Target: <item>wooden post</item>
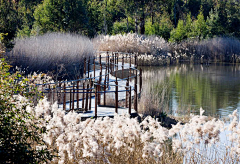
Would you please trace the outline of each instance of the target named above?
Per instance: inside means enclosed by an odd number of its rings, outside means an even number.
[[[94,77],[96,77],[95,74],[95,68],[96,70],[95,65],[95,56],[94,58]]]
[[[85,90],[85,83],[83,81],[83,87],[82,100],[82,109],[84,109],[84,105],[85,93],[84,94]]]
[[[85,111],[88,111],[88,94],[89,88],[89,84],[87,84],[87,88],[86,92],[87,90],[86,94],[86,98]]]
[[[131,68],[129,68],[129,77],[131,77]]]
[[[104,84],[104,106],[106,106],[106,79],[105,77]]]
[[[108,71],[108,67],[106,63],[105,65],[105,75],[106,75]]]
[[[110,62],[109,55],[107,51],[107,53],[108,63],[107,61],[108,65],[108,72],[109,74],[110,64],[109,66]]]
[[[54,84],[53,88],[52,88],[52,103],[54,103],[55,100],[55,88],[56,88]],[[55,88],[54,87],[55,87]]]
[[[115,54],[113,52],[113,69],[112,67],[113,70],[112,71],[116,70],[115,69]]]
[[[74,110],[74,100],[75,90],[74,83],[73,85],[73,90],[72,103],[72,110]]]
[[[129,77],[127,81],[126,84],[126,89],[125,87],[126,91],[126,95],[125,104],[126,109],[128,106],[128,94],[129,90],[128,92],[129,88],[129,80],[128,82],[129,79]]]
[[[72,97],[72,90],[70,88],[70,95],[69,108],[69,112],[71,109]]]
[[[135,67],[137,67],[137,54],[135,52]]]
[[[129,110],[128,111],[131,116],[131,85],[129,88]]]
[[[124,55],[123,53],[122,60],[122,78],[123,80],[123,76],[124,64]]]
[[[137,75],[135,76],[135,80],[134,93],[134,108],[136,112],[138,112],[137,105],[137,98],[138,100],[137,93]]]
[[[96,84],[95,91],[95,118],[97,118],[97,88],[98,88]]]
[[[48,101],[51,102],[50,98],[51,100],[51,89],[49,84],[48,86]]]
[[[59,81],[59,86],[58,87],[59,89],[57,91],[57,95],[58,107],[59,107],[60,102],[61,104],[61,83]]]
[[[79,108],[79,81],[77,81],[77,111]]]
[[[140,83],[139,92],[141,92],[142,88],[142,68],[140,68]]]
[[[98,98],[97,102],[98,100],[98,105],[100,105],[101,97],[101,92],[100,94],[101,90],[100,81],[98,81]]]
[[[116,57],[116,70],[118,70],[118,56],[119,54],[117,52]]]
[[[117,79],[116,77],[116,80],[115,84],[116,82],[115,95],[115,113],[118,113],[118,84]]]
[[[63,110],[66,110],[66,84],[64,82],[64,87],[63,88],[64,92],[63,97]]]
[[[99,78],[101,83],[102,79],[102,64],[100,64],[100,77]]]
[[[86,58],[84,58],[84,75],[86,75]]]
[[[88,65],[88,79],[90,76],[90,58],[89,56]]]
[[[92,86],[92,78],[90,81],[90,86],[89,93],[90,91],[89,96],[89,110],[91,110],[91,98],[92,94],[91,96],[92,88],[91,90]],[[90,77],[91,77],[91,76],[90,75]]]
[[[131,67],[131,54],[130,56],[130,69]]]

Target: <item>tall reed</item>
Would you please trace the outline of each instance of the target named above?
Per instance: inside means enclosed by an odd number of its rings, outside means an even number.
[[[36,71],[45,72],[52,72],[55,76],[68,78],[72,79],[82,75],[83,69],[84,57],[89,57],[94,55],[94,50],[91,41],[86,37],[75,34],[65,33],[67,34],[61,33],[48,33],[41,36],[36,36],[28,38],[20,39],[19,38],[15,40],[15,45],[12,51],[7,53],[8,60],[11,60],[13,66],[19,66],[17,67],[27,68],[28,73]]]

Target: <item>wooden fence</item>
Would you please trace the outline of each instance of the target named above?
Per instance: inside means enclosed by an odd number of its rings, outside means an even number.
[[[97,117],[98,110],[97,109],[99,105],[106,106],[107,99],[106,95],[109,93],[113,93],[115,96],[114,98],[115,102],[114,106],[115,108],[115,112],[118,113],[119,106],[128,108],[128,113],[131,114],[132,105],[137,113],[138,111],[137,106],[138,95],[141,91],[142,87],[142,70],[137,70],[137,54],[118,52],[97,52],[96,56],[92,58],[85,58],[84,65],[84,75],[82,79],[73,80],[69,81],[57,81],[56,83],[38,84],[37,87],[41,89],[42,93],[46,96],[51,103],[57,102],[59,106],[62,106],[64,110],[69,111],[74,110],[78,112],[87,112],[91,109],[93,105],[95,106],[95,117]],[[125,98],[121,99],[118,94],[124,95]],[[115,90],[111,90],[110,88],[115,88]],[[93,99],[95,104],[92,104]],[[110,76],[115,78],[110,78]],[[121,100],[121,105],[119,104]],[[118,89],[123,88],[125,89]]]

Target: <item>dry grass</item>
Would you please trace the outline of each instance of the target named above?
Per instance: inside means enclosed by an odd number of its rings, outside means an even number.
[[[210,62],[240,62],[239,58],[240,54],[240,42],[238,39],[234,38],[220,37],[216,37],[218,38],[214,38],[201,41],[195,40],[190,40],[184,41],[179,44],[172,44],[170,47],[170,52],[174,60],[180,59],[181,60],[190,60],[195,61],[193,60],[198,60],[203,63]]]
[[[111,36],[107,35],[108,36],[100,35],[93,39],[93,43],[96,48],[100,51],[112,51],[117,52],[117,51],[121,52],[125,52],[143,54],[155,54],[155,55],[159,54],[166,53],[166,52],[168,48],[168,43],[162,38],[155,36],[148,37],[130,33],[122,35],[120,34]]]
[[[154,73],[152,69],[143,71],[143,88],[140,99],[138,105],[139,113],[144,114],[142,115],[147,116],[149,115],[153,117],[157,117],[164,113],[169,113],[169,104],[168,104],[170,97],[171,86],[173,82],[173,78],[164,71],[155,71]],[[151,82],[147,81],[151,79]]]
[[[205,40],[201,41],[197,40],[190,40],[184,41],[178,44],[171,44],[167,43],[164,39],[153,36],[148,37],[129,33],[129,34],[109,36],[105,36],[101,35],[93,39],[93,43],[96,48],[101,51],[112,51],[127,52],[138,53],[138,65],[150,66],[161,65],[166,65],[176,63],[180,61],[186,61],[206,63],[209,62],[234,62],[240,63],[240,41],[235,38],[223,37],[219,37]]]
[[[86,37],[74,34],[52,33],[45,34],[45,35],[15,40],[15,45],[12,51],[7,53],[8,58],[11,60],[13,66],[19,66],[17,67],[27,68],[27,73],[36,71],[45,72],[52,72],[54,76],[62,77],[62,76],[66,78],[73,79],[81,75],[83,71],[83,63],[85,57],[93,56],[94,50],[91,41]]]

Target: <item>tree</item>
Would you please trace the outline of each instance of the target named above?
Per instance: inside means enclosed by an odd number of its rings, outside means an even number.
[[[0,33],[4,33],[5,34],[2,38],[1,40],[4,45],[8,48],[12,48],[13,46],[12,41],[16,35],[18,23],[18,19],[17,14],[16,7],[14,2],[10,0],[1,0],[0,7]]]
[[[161,17],[159,22],[154,22],[154,24],[150,24],[152,23],[149,21],[146,22],[146,34],[149,35],[158,35],[162,37],[166,40],[168,40],[170,37],[170,33],[173,28],[173,24],[170,19],[170,15],[169,17],[168,13],[164,12]]]
[[[194,21],[193,28],[193,36],[199,39],[200,41],[200,39],[204,39],[207,35],[207,27],[206,22],[204,18],[202,8],[201,8],[196,21]]]
[[[223,29],[220,24],[219,13],[218,9],[216,8],[215,7],[213,11],[213,9],[209,12],[209,16],[208,16],[206,21],[207,27],[207,31],[209,32],[207,32],[209,37],[213,37],[219,35],[221,35],[222,32],[220,32],[224,30]]]
[[[42,33],[45,33],[49,31],[67,31],[79,33],[83,34],[87,34],[88,33],[87,28],[88,30],[88,22],[86,9],[82,0],[62,0],[64,1],[56,0],[44,0],[42,4],[38,5],[34,13],[34,18],[35,16],[36,24],[42,29],[40,29]]]
[[[33,14],[38,4],[40,4],[42,0],[21,0],[17,2],[17,7],[18,17],[19,19],[18,24],[17,37],[30,37],[28,36],[32,35],[34,28],[34,22],[35,20]]]
[[[183,20],[179,20],[178,23],[177,28],[176,28],[172,30],[170,36],[171,34],[171,36],[169,41],[172,42],[179,42],[187,38],[186,28],[185,27],[184,22]]]

